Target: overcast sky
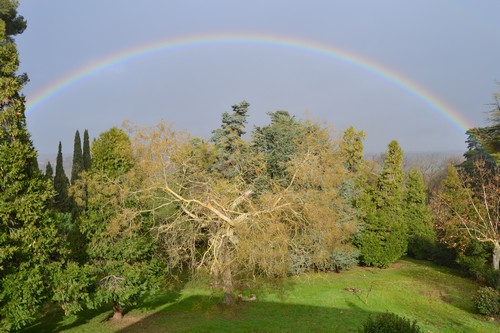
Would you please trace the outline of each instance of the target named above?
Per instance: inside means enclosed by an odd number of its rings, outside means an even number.
[[[22,0],[18,11],[29,21],[27,30],[16,38],[21,58],[21,71],[27,72],[31,80],[24,91],[29,103],[40,92],[67,75],[114,55],[155,41],[222,33],[270,35],[303,40],[355,54],[392,71],[421,86],[446,103],[473,126],[485,126],[485,114],[494,92],[500,90],[496,82],[500,77],[500,21],[500,0],[427,0],[411,1],[391,0],[365,1],[267,0],[177,0],[92,0],[80,1],[58,0]],[[365,146],[367,152],[383,152],[390,140],[397,139],[406,152],[464,151],[465,134],[422,100],[397,85],[355,65],[302,49],[255,43],[207,43],[136,58],[81,80],[27,112],[28,126],[35,146],[40,153],[56,153],[58,142],[62,140],[64,156],[72,155],[74,131],[88,129],[92,138],[127,119],[140,124],[153,124],[163,119],[196,135],[208,137],[213,129],[219,127],[222,112],[231,110],[231,105],[246,99],[251,104],[248,132],[255,126],[268,124],[267,111],[286,110],[298,117],[326,121],[340,131],[350,125],[367,132]]]

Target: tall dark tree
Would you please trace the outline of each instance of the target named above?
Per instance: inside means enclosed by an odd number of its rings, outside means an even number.
[[[222,115],[222,121],[221,128],[213,131],[211,140],[216,146],[219,156],[218,162],[215,164],[214,168],[227,178],[230,178],[242,173],[241,166],[247,163],[240,158],[248,147],[248,144],[241,138],[245,133],[245,126],[247,122],[249,103],[243,100],[240,104],[236,104],[232,106],[233,113],[224,112]]]
[[[54,180],[54,187],[56,191],[55,206],[59,211],[64,212],[69,212],[71,209],[70,201],[68,192],[69,184],[69,180],[65,172],[63,164],[62,146],[61,142],[59,142]]]
[[[430,209],[427,200],[427,188],[424,181],[422,173],[417,169],[410,169],[408,175],[405,185],[405,189],[403,199],[403,212],[408,228],[408,254],[419,259],[430,259],[436,242],[436,235],[433,228],[433,221]]]
[[[79,131],[77,130],[75,134],[74,142],[73,159],[72,163],[71,180],[71,184],[74,184],[77,179],[78,179],[80,174],[84,169],[84,164],[83,157],[81,140]]]
[[[83,143],[83,170],[87,171],[90,169],[91,165],[91,154],[89,138],[88,130],[86,128],[84,132]]]
[[[50,162],[51,161],[47,162],[45,173],[46,178],[53,182],[54,176],[54,171],[52,166]]]
[[[386,267],[391,263],[400,258],[407,251],[407,227],[403,215],[402,205],[404,172],[403,169],[403,152],[397,141],[392,141],[388,146],[384,160],[384,165],[374,187],[368,188],[360,201],[361,209],[364,210],[364,229],[361,234],[360,243],[361,256],[364,263],[371,266]]]
[[[0,331],[7,331],[17,329],[31,321],[50,292],[51,259],[58,248],[55,226],[48,209],[54,193],[52,186],[39,169],[36,161],[37,155],[27,130],[25,111],[25,97],[19,93],[27,81],[27,76],[16,74],[19,64],[17,51],[13,36],[24,31],[27,22],[17,14],[18,1],[0,0],[0,162]]]

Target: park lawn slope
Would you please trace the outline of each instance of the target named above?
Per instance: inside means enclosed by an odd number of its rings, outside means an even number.
[[[356,332],[368,316],[389,311],[418,322],[425,332],[491,332],[500,330],[500,324],[486,320],[473,312],[472,298],[479,285],[456,274],[451,270],[422,261],[402,259],[387,269],[357,267],[339,274],[331,273],[309,274],[289,279],[281,292],[273,294],[256,291],[258,300],[254,302],[242,302],[234,307],[228,308],[219,305],[222,298],[208,290],[192,284],[187,286],[179,293],[166,293],[147,300],[127,313],[122,322],[107,321],[110,314],[109,308],[84,312],[77,317],[62,318],[59,311],[51,311],[37,323],[23,332],[61,331],[66,332],[275,332]]]

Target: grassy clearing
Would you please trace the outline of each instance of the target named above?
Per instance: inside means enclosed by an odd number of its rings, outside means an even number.
[[[420,261],[405,259],[384,270],[360,267],[338,274],[311,274],[292,279],[284,294],[257,294],[258,302],[240,303],[231,309],[218,305],[222,298],[203,288],[188,286],[180,293],[166,293],[147,300],[126,314],[121,323],[106,320],[111,315],[109,308],[81,313],[78,317],[64,318],[58,310],[51,311],[37,323],[23,332],[168,332],[356,332],[366,318],[370,315],[388,311],[416,320],[425,332],[492,332],[500,330],[500,325],[474,314],[471,299],[478,285],[455,274],[451,270]]]

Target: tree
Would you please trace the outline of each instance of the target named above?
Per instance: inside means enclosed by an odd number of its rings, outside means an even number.
[[[85,170],[86,171],[90,169],[91,165],[91,157],[90,146],[88,130],[86,128],[84,132],[82,159],[83,159],[83,170]]]
[[[340,151],[345,161],[346,166],[349,171],[354,173],[358,172],[361,168],[362,160],[364,154],[364,150],[363,141],[365,139],[366,135],[364,131],[356,131],[354,127],[350,126],[344,132],[343,139],[340,145]]]
[[[306,134],[306,126],[298,121],[286,111],[276,111],[268,113],[271,119],[271,123],[263,127],[256,127],[253,134],[253,149],[258,152],[263,153],[266,157],[267,170],[270,178],[281,181],[285,184],[288,182],[287,164],[297,150],[297,147]]]
[[[45,174],[46,178],[53,182],[54,177],[54,173],[53,168],[50,162],[51,161],[47,162]]]
[[[18,1],[0,0],[0,162],[0,332],[18,329],[32,320],[45,299],[50,296],[50,278],[53,258],[57,256],[58,246],[54,222],[49,213],[49,206],[54,193],[50,182],[39,169],[36,161],[37,155],[27,130],[25,111],[25,97],[19,93],[27,80],[27,75],[17,75],[19,60],[13,36],[24,31],[27,22],[17,14]]]
[[[427,188],[424,181],[422,173],[417,169],[410,169],[405,185],[405,189],[403,199],[403,211],[405,222],[408,227],[408,253],[418,259],[427,259],[431,258],[434,244],[436,240],[436,236],[433,227],[433,221],[431,213],[427,203]]]
[[[69,185],[69,180],[64,170],[63,162],[62,147],[61,141],[59,142],[57,158],[56,159],[56,167],[54,179],[54,187],[56,191],[55,206],[59,211],[63,212],[67,212],[71,211],[71,205],[70,198],[68,192]]]
[[[73,159],[72,163],[71,180],[71,184],[74,184],[77,179],[78,179],[80,174],[84,169],[83,161],[83,157],[81,141],[79,131],[77,130],[75,134],[74,142]]]
[[[364,214],[364,223],[361,235],[358,241],[361,253],[362,260],[365,264],[380,267],[384,267],[400,258],[405,252],[407,248],[407,227],[405,221],[402,216],[402,192],[404,176],[403,167],[403,153],[397,141],[391,141],[386,152],[383,166],[381,172],[376,181],[375,186],[371,187],[367,186],[358,203]]]
[[[220,153],[218,163],[215,164],[214,168],[220,172],[226,177],[233,177],[239,174],[240,170],[240,165],[242,161],[238,159],[244,143],[242,137],[245,133],[245,125],[247,122],[247,114],[250,104],[243,100],[240,104],[236,104],[232,106],[233,111],[231,115],[227,112],[224,112],[222,116],[222,121],[221,128],[213,131],[213,135],[211,141],[216,145],[217,149]]]
[[[500,173],[498,167],[491,168],[485,161],[478,160],[474,164],[473,172],[467,171],[460,171],[451,165],[448,168],[448,176],[443,181],[443,188],[436,198],[433,204],[433,212],[438,222],[437,226],[441,240],[450,247],[457,247],[463,252],[472,240],[492,244],[492,265],[494,270],[499,270],[500,254],[499,218],[500,206]]]
[[[225,305],[234,303],[234,291],[262,280],[275,281],[288,275],[292,266],[292,249],[311,252],[311,269],[326,268],[335,249],[350,250],[349,239],[353,232],[353,222],[343,215],[342,202],[338,194],[338,186],[345,172],[330,139],[323,131],[314,130],[298,149],[300,156],[294,156],[287,164],[290,181],[288,186],[279,185],[267,177],[266,162],[262,154],[247,148],[249,143],[238,141],[239,152],[235,149],[228,157],[231,161],[237,156],[238,173],[231,176],[212,170],[212,160],[220,161],[220,146],[213,146],[182,133],[177,133],[163,123],[153,128],[138,129],[134,137],[135,174],[143,190],[137,192],[137,202],[143,202],[142,206],[136,206],[136,214],[152,214],[170,264],[190,267],[194,273],[209,274],[213,287],[222,289]],[[270,183],[260,192],[255,191],[256,179],[265,179]]]
[[[123,307],[135,303],[140,296],[157,288],[161,271],[161,261],[156,258],[156,243],[150,233],[151,225],[147,223],[147,219],[136,218],[130,211],[137,204],[129,195],[134,189],[128,178],[134,164],[134,158],[129,137],[123,130],[113,128],[99,135],[92,145],[93,164],[88,172],[83,173],[72,189],[77,202],[82,210],[79,217],[80,230],[87,239],[86,253],[88,262],[79,268],[92,287],[87,290],[94,290],[89,297],[93,307],[111,302],[113,304],[114,318],[121,319],[123,315]],[[84,287],[74,294],[73,301],[84,298]]]

